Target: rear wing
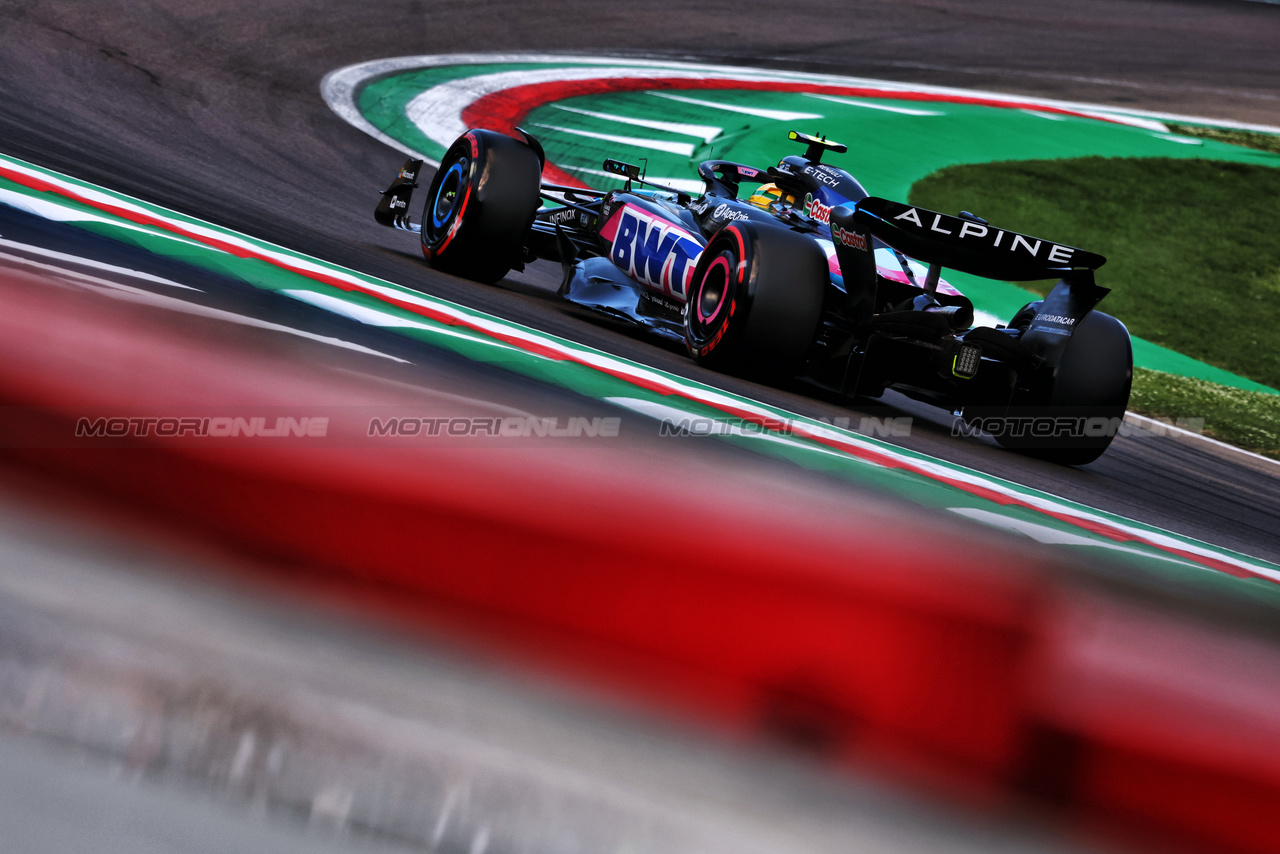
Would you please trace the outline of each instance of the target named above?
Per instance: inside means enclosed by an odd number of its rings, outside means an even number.
[[[832,237],[844,277],[850,310],[866,314],[874,305],[877,283],[872,236],[901,253],[930,265],[923,290],[934,293],[942,266],[985,278],[1013,281],[1058,280],[1020,340],[1032,352],[1055,366],[1078,325],[1110,290],[1096,284],[1092,272],[1105,263],[1105,257],[1087,251],[995,227],[971,215],[953,217],[921,208],[869,196],[852,207],[839,206],[829,214]]]
[[[853,212],[853,223],[900,252],[924,262],[986,278],[1014,281],[1028,281],[1078,276],[1086,271],[1091,272],[1106,263],[1105,257],[1073,247],[994,227],[977,218],[954,217],[929,210],[879,198],[869,197],[858,202]]]

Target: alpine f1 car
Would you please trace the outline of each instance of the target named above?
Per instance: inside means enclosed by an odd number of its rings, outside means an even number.
[[[409,205],[423,162],[410,159],[384,194],[374,217],[384,225],[419,232],[426,261],[441,270],[489,284],[536,259],[559,261],[564,271],[559,294],[571,303],[684,343],[693,360],[712,369],[767,378],[798,377],[844,395],[879,397],[888,388],[957,413],[1006,447],[1067,464],[1086,464],[1102,454],[1115,434],[1130,394],[1133,356],[1128,332],[1118,320],[1093,309],[1110,290],[1095,284],[1094,272],[1106,259],[1084,250],[997,227],[966,211],[954,216],[870,196],[850,173],[821,161],[825,154],[846,152],[845,145],[801,133],[788,134],[806,150],[765,168],[723,160],[704,160],[697,169],[705,188],[699,198],[648,182],[634,165],[606,159],[603,169],[627,181],[624,190],[594,191],[543,183],[544,150],[533,136],[521,130],[522,139],[475,128],[460,136],[446,152],[430,184],[420,225],[410,222]],[[1024,306],[1003,326],[973,326],[973,303],[939,276],[943,267],[1008,281],[1059,280],[1047,297]]]

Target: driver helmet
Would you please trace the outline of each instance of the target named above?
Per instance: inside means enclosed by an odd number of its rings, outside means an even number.
[[[774,183],[767,183],[758,187],[748,200],[749,204],[765,210],[770,210],[773,205],[779,205],[778,209],[794,206],[797,200],[795,195],[786,192]]]

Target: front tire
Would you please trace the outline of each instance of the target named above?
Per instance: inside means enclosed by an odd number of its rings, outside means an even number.
[[[808,353],[815,336],[822,309],[824,288],[830,274],[825,254],[812,239],[779,227],[740,222],[726,226],[713,237],[696,264],[685,308],[685,337],[689,355],[699,364],[719,371],[760,377],[791,376],[799,369]]]
[[[473,129],[460,136],[446,152],[432,181],[423,211],[421,237],[423,254],[434,268],[488,284],[497,282],[513,268],[522,263],[524,244],[540,202],[541,162],[532,148],[523,142],[490,130]]]

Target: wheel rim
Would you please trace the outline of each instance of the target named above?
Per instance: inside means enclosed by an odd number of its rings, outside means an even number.
[[[458,212],[464,193],[469,162],[465,157],[452,164],[441,181],[431,205],[431,224],[434,235],[438,238],[440,233],[452,220]]]
[[[694,308],[696,318],[702,327],[709,328],[716,324],[728,301],[732,273],[728,253],[723,253],[712,261],[708,266],[700,282]]]

